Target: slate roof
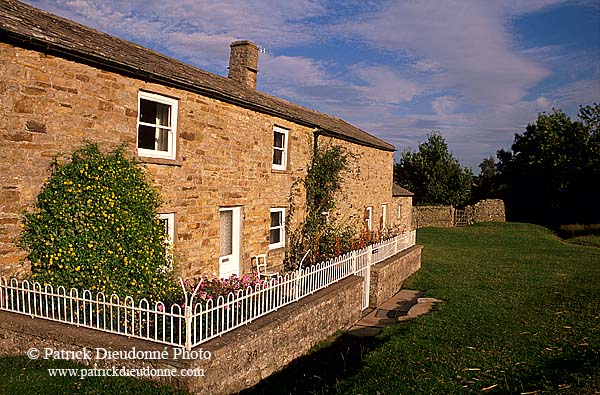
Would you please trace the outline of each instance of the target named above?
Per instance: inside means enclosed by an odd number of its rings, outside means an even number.
[[[397,184],[393,183],[392,196],[395,197],[399,197],[414,196],[414,193],[411,192]]]
[[[46,12],[14,0],[0,0],[0,40],[84,63],[115,72],[201,94],[260,112],[276,116],[313,128],[320,129],[321,133],[364,145],[394,152],[394,146],[338,118],[303,107],[245,86],[233,80],[207,72],[136,44],[118,38]]]

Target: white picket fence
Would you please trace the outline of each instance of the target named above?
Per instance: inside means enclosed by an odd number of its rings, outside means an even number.
[[[196,292],[186,296],[185,306],[174,305],[167,307],[162,302],[151,303],[144,299],[136,304],[131,296],[121,299],[116,295],[106,296],[101,292],[94,295],[89,291],[80,292],[75,289],[67,290],[61,286],[55,288],[50,285],[42,286],[38,283],[0,278],[0,309],[21,314],[151,341],[164,344],[184,347],[188,350],[265,315],[352,275],[358,275],[364,278],[362,301],[363,310],[368,304],[371,266],[415,245],[415,231],[411,231],[359,250],[353,251],[327,261],[274,278],[259,285],[205,302],[194,302]]]

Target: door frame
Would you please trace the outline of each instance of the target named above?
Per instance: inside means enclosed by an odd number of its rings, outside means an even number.
[[[234,206],[230,207],[221,207],[219,210],[219,222],[221,213],[225,211],[232,211],[232,246],[230,255],[222,256],[219,255],[219,278],[229,277],[233,274],[240,275],[241,263],[242,225],[242,214],[241,216],[242,206]],[[220,239],[222,236],[220,233],[219,235]]]

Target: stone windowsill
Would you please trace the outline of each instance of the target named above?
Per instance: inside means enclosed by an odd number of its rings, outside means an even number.
[[[174,166],[180,167],[183,165],[183,161],[178,159],[155,158],[149,157],[137,156],[138,160],[142,162],[142,163],[151,164]]]

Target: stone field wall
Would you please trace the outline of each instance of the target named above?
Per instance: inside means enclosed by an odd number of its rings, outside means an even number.
[[[451,206],[417,206],[413,207],[413,225],[416,229],[429,226],[436,227],[447,227],[462,226],[474,223],[483,222],[506,222],[504,201],[497,199],[487,199],[459,210]]]

